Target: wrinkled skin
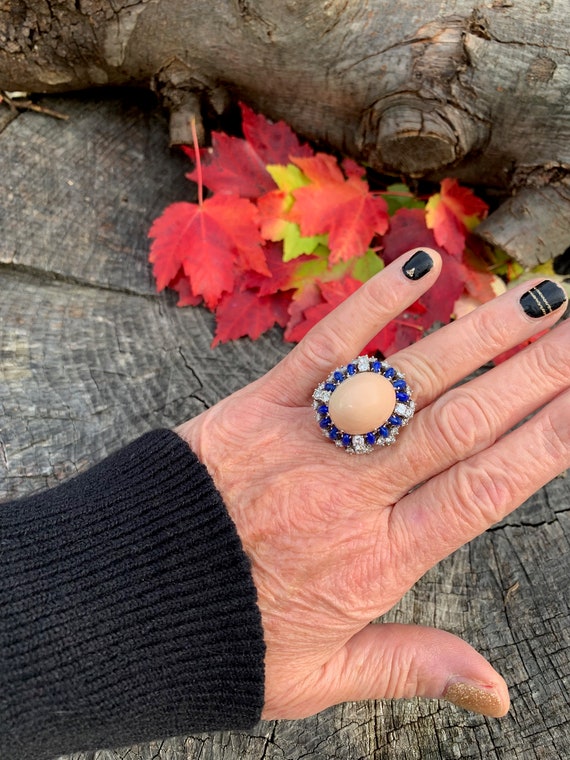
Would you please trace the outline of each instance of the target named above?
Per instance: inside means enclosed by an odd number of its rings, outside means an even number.
[[[471,709],[495,716],[504,715],[509,705],[507,686],[499,674],[468,644],[446,632],[415,626],[370,623],[391,608],[429,568],[519,506],[527,497],[570,465],[570,322],[564,322],[506,362],[458,387],[452,387],[493,357],[557,322],[565,307],[535,320],[524,314],[518,299],[536,281],[515,289],[389,358],[392,364],[405,372],[417,405],[416,414],[392,447],[379,448],[368,455],[349,455],[322,437],[310,405],[312,391],[331,369],[351,361],[377,332],[433,284],[441,267],[437,252],[431,251],[435,267],[419,281],[408,280],[401,271],[409,253],[375,276],[325,319],[271,372],[178,428],[210,472],[230,512],[252,564],[267,645],[265,718],[299,718],[346,700],[422,696],[449,699]],[[536,415],[512,432],[513,426],[536,410]]]

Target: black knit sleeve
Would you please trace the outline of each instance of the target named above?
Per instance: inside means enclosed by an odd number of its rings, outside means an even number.
[[[76,750],[118,746],[190,732],[251,727],[259,718],[263,701],[264,661],[263,633],[250,567],[235,528],[205,468],[175,432],[152,431],[83,474],[43,494],[0,505],[0,757],[4,760],[40,760]]]

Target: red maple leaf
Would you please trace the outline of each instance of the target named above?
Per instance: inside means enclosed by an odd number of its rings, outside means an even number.
[[[436,193],[428,200],[425,211],[427,227],[434,230],[435,238],[438,244],[443,247],[452,255],[461,256],[463,252],[467,235],[486,215],[489,207],[468,188],[460,186],[455,179],[446,178],[441,183],[440,193]]]
[[[271,190],[275,189],[275,184],[266,169],[265,164],[250,143],[240,138],[231,136],[224,133],[214,132],[212,136],[212,147],[205,155],[202,162],[202,175],[204,185],[215,193],[254,199]],[[186,174],[187,178],[197,182],[198,178],[197,167]],[[192,157],[196,155],[193,148],[187,148],[185,152]]]
[[[426,227],[425,217],[423,209],[417,209],[399,208],[390,219],[390,228],[382,240],[382,258],[385,264],[389,264],[398,257],[411,249],[425,247],[434,248],[441,253],[441,248],[436,242],[433,232]]]
[[[197,306],[203,303],[203,300],[201,296],[195,296],[192,292],[190,282],[184,273],[184,271],[181,267],[177,275],[167,286],[178,293],[178,297],[177,306],[181,307],[188,306]]]
[[[154,238],[149,258],[154,265],[153,269],[159,291],[173,281],[181,268],[190,281],[192,295],[202,297],[209,308],[215,308],[224,292],[230,292],[234,289],[235,270],[253,270],[262,274],[270,275],[262,249],[258,223],[258,213],[256,207],[248,200],[220,195],[205,200],[201,206],[184,202],[172,204],[154,222],[149,232],[149,237]]]
[[[251,289],[244,289],[223,295],[216,310],[217,325],[212,347],[216,346],[220,343],[246,336],[254,340],[259,338],[261,334],[276,324],[284,327],[289,318],[288,309],[292,295],[291,291],[274,294],[270,296],[260,296],[258,292]]]
[[[291,156],[309,156],[314,153],[309,146],[301,144],[295,134],[288,125],[283,122],[272,123],[262,115],[256,114],[244,104],[240,104],[242,112],[245,139],[230,136],[221,132],[212,132],[212,148],[206,151],[201,150],[202,164],[202,181],[212,192],[254,199],[276,188],[275,183],[265,167],[270,164],[287,164]],[[185,176],[194,181],[199,181],[197,167]],[[184,150],[193,160],[196,156],[195,149],[185,145]]]
[[[244,287],[256,290],[260,296],[271,295],[280,291],[288,290],[294,287],[293,280],[299,265],[313,258],[309,256],[301,256],[289,262],[283,261],[283,253],[282,244],[270,242],[265,244],[264,251],[269,272],[269,276],[252,271],[244,273],[242,283]]]
[[[314,151],[306,144],[301,144],[298,138],[289,125],[282,121],[272,122],[262,115],[257,113],[241,102],[240,107],[242,115],[242,126],[245,138],[259,156],[265,165],[278,164],[287,165],[292,157],[308,157],[314,155]]]
[[[329,233],[330,263],[334,263],[361,255],[367,250],[375,234],[383,234],[388,228],[389,220],[385,200],[370,193],[367,182],[351,168],[347,179],[335,158],[327,154],[319,153],[309,158],[293,158],[292,162],[312,181],[310,185],[298,188],[292,192],[295,202],[290,212],[290,218],[299,224],[303,237]]]
[[[290,319],[285,332],[285,340],[297,342],[315,325],[325,316],[361,286],[361,282],[349,276],[345,276],[341,279],[324,282],[313,283],[301,290],[300,298],[296,293],[293,303],[297,308],[290,308]]]
[[[388,355],[420,339],[426,330],[436,322],[449,322],[453,313],[455,303],[463,291],[465,282],[468,277],[468,271],[461,261],[447,253],[445,249],[437,244],[432,230],[427,229],[423,210],[401,208],[392,217],[390,230],[383,238],[384,249],[382,257],[387,265],[410,249],[424,246],[438,250],[442,258],[442,271],[437,281],[413,306],[409,308],[378,335],[377,346],[384,355]]]

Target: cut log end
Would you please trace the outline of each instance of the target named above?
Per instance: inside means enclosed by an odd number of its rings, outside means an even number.
[[[570,182],[542,187],[526,188],[508,200],[477,228],[476,233],[487,242],[501,248],[525,267],[530,268],[561,255],[570,245]]]
[[[454,108],[448,107],[441,111],[427,110],[425,105],[405,104],[392,106],[383,112],[380,117],[376,147],[377,157],[385,168],[411,176],[420,176],[439,170],[461,160],[469,153],[482,145],[487,136],[487,130],[467,114]]]

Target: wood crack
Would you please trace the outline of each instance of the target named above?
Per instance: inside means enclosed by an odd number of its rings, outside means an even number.
[[[29,265],[3,261],[5,262],[0,262],[0,271],[9,276],[13,273],[18,273],[27,275],[40,280],[84,287],[93,290],[107,291],[140,297],[151,300],[159,299],[159,294],[145,293],[137,290],[108,283],[95,282],[86,280],[69,274],[65,274],[55,271],[49,271]]]

